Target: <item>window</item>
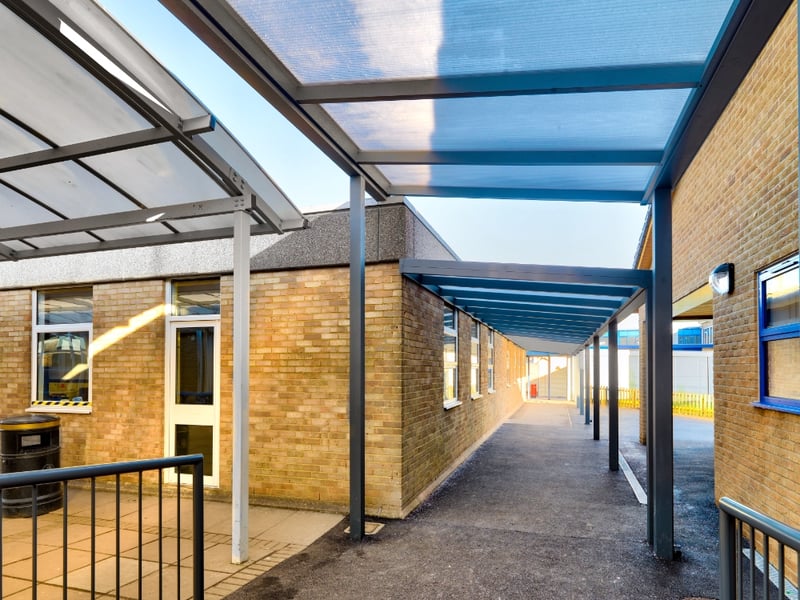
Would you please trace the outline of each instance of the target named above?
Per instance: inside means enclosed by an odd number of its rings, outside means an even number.
[[[495,354],[494,343],[494,330],[488,330],[488,352],[487,383],[489,392],[493,392],[495,388],[494,373]]]
[[[93,304],[91,287],[34,292],[33,300],[34,308],[33,344],[34,369],[31,410],[90,412],[90,347],[92,332]]]
[[[471,328],[470,373],[471,397],[476,398],[480,396],[480,370],[481,366],[480,361],[480,326],[476,321],[472,321]]]
[[[758,277],[759,295],[759,326],[761,385],[761,404],[778,409],[800,413],[800,372],[796,369],[800,360],[800,273],[798,269],[798,256],[794,256],[761,272]]]
[[[443,314],[443,349],[444,371],[444,396],[443,400],[445,408],[450,408],[459,404],[458,399],[458,325],[457,314],[454,309],[445,306]]]
[[[219,280],[205,280],[193,281],[175,281],[172,285],[172,316],[177,317],[207,315],[205,316],[220,315],[220,289]]]

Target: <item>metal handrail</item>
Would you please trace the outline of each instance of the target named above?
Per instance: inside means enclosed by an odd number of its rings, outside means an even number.
[[[33,487],[32,500],[33,535],[32,542],[36,547],[37,496],[36,491],[38,485],[52,484],[84,479],[90,479],[92,492],[92,527],[94,522],[94,504],[95,482],[98,477],[116,476],[117,506],[117,519],[119,520],[120,475],[138,472],[140,505],[139,513],[140,545],[142,520],[141,512],[142,474],[148,471],[159,471],[159,499],[162,493],[161,480],[161,472],[165,469],[187,466],[192,467],[193,545],[193,597],[201,600],[204,596],[204,518],[203,495],[203,454],[188,455],[105,464],[68,467],[0,474],[0,491],[12,488]],[[36,550],[34,546],[32,584],[35,598],[37,584],[36,575]],[[67,553],[66,540],[67,514],[66,493],[65,497],[64,512],[64,548],[65,558]],[[159,558],[161,555],[161,506],[159,502]],[[0,556],[2,556],[2,521],[0,517]],[[94,584],[94,555],[92,561],[92,581]],[[180,502],[180,476],[178,482],[178,502]],[[66,567],[64,573],[65,580],[64,593],[66,599]],[[0,596],[2,596],[2,584],[0,580]],[[94,552],[94,537],[92,543],[92,555]],[[0,561],[0,576],[2,573],[2,561]],[[180,571],[177,578],[180,587]],[[180,518],[180,509],[176,515]],[[141,594],[141,579],[139,583]]]
[[[750,508],[727,497],[722,497],[719,502],[720,520],[720,600],[735,600],[743,597],[742,572],[741,563],[737,558],[742,546],[743,524],[748,526],[750,534],[750,597],[755,599],[755,561],[756,531],[763,535],[764,563],[763,596],[768,600],[770,581],[769,574],[770,568],[769,547],[771,539],[778,543],[778,558],[777,563],[779,598],[785,598],[785,549],[789,548],[797,552],[798,571],[796,575],[798,584],[800,584],[800,530],[789,526]]]

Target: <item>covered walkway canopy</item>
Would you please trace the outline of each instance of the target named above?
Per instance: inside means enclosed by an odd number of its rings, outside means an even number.
[[[351,176],[351,525],[354,538],[363,534],[363,272],[363,191],[380,201],[398,195],[653,203],[653,267],[648,287],[649,381],[650,514],[648,535],[658,557],[673,556],[671,292],[671,193],[791,2],[787,0],[705,0],[701,3],[642,0],[515,2],[440,0],[417,1],[325,0],[299,4],[273,0],[160,0],[168,8]],[[580,316],[559,308],[557,320],[547,321],[543,302],[532,312],[512,314],[507,305],[554,281],[535,278],[503,290],[489,281],[433,280],[441,275],[405,265],[405,272],[458,305],[468,307],[501,331],[528,334],[551,343],[591,343],[614,303],[623,304],[624,290],[615,290],[606,301],[598,295]],[[493,278],[487,271],[476,279]]]
[[[650,271],[603,268],[567,267],[406,259],[399,264],[401,272],[452,304],[513,339],[527,350],[574,355],[590,337],[607,326],[611,319],[621,319],[622,310],[638,308],[650,281]]]
[[[364,191],[379,201],[402,195],[653,203],[653,267],[647,288],[648,324],[652,338],[650,362],[651,540],[659,557],[672,557],[671,300],[671,192],[792,1],[788,0],[706,0],[699,2],[640,0],[517,2],[438,0],[320,0],[298,4],[272,0],[161,0],[176,15],[351,176],[351,523],[355,535],[363,534],[364,266]],[[303,226],[302,216],[214,120],[183,88],[98,8],[84,0],[4,0],[0,13],[0,62],[7,80],[0,107],[0,198],[3,208],[0,254],[5,260],[229,235],[236,230],[235,395],[246,398],[248,258],[246,241],[250,231],[281,231]],[[590,343],[592,321],[572,329],[564,312],[560,327],[544,328],[544,318],[529,319],[531,335],[551,342]],[[495,324],[502,333],[520,325],[495,313]],[[236,427],[247,426],[246,401],[237,405]],[[246,483],[235,476],[233,484],[246,504]],[[219,213],[234,212],[234,229]],[[624,307],[622,289],[609,296]],[[241,529],[246,559],[246,512]],[[554,283],[531,272],[531,282]],[[465,302],[464,289],[447,297]],[[612,309],[595,298],[594,310]]]

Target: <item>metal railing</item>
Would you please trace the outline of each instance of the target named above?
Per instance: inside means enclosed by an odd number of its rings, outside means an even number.
[[[719,502],[720,518],[720,600],[739,600],[744,598],[768,600],[772,598],[780,600],[797,597],[797,586],[800,579],[800,530],[792,528],[724,496]]]
[[[62,587],[64,600],[68,599],[69,587],[68,557],[69,558],[69,482],[88,479],[90,487],[90,576],[91,598],[96,594],[96,563],[97,479],[103,477],[113,477],[115,496],[115,580],[116,598],[120,597],[121,518],[120,501],[122,488],[121,475],[138,473],[138,598],[142,598],[143,562],[143,473],[153,471],[158,471],[158,523],[157,527],[158,561],[158,598],[181,598],[181,502],[182,494],[180,476],[177,477],[176,491],[177,557],[176,589],[165,594],[163,590],[164,553],[163,548],[164,527],[163,502],[163,470],[175,468],[179,470],[189,467],[192,472],[192,580],[193,599],[203,599],[204,592],[203,455],[196,454],[183,456],[108,464],[48,469],[0,474],[0,496],[8,489],[31,488],[31,591],[33,600],[37,600],[37,589],[40,583],[38,576],[38,522],[39,518],[38,493],[39,486],[63,484],[62,529]],[[0,517],[0,598],[4,597],[3,590],[3,519]]]
[[[673,392],[673,414],[711,418],[714,416],[714,395],[682,392]],[[640,396],[639,389],[619,388],[618,393],[619,398],[618,402],[619,408],[631,408],[636,409],[640,408]],[[600,404],[607,404],[608,392],[608,387],[604,386],[600,388]]]

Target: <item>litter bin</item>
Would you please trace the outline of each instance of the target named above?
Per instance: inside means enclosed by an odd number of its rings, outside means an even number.
[[[0,419],[0,473],[12,473],[60,467],[60,418],[48,415],[26,414]],[[12,517],[32,516],[33,486],[2,490],[0,498],[3,516]],[[39,485],[36,489],[37,513],[42,514],[62,507],[62,485],[57,483]]]
[[[531,398],[534,398],[538,396],[538,392],[537,385],[536,383],[531,383],[530,386],[530,394],[529,394]]]

